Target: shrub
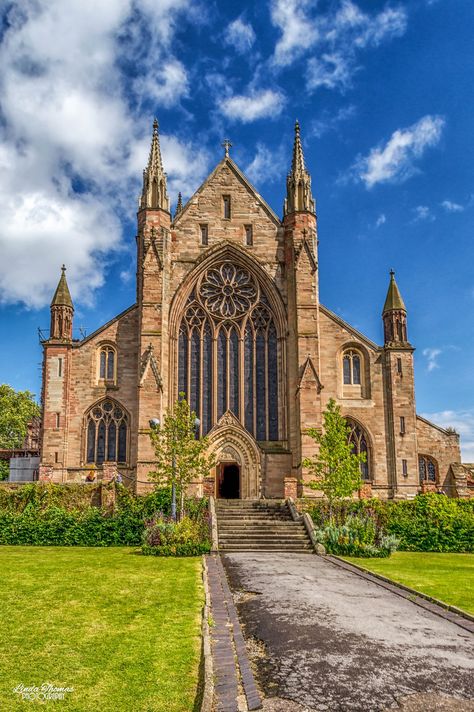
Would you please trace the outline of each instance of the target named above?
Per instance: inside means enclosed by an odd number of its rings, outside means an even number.
[[[142,552],[147,555],[167,556],[171,555],[184,556],[192,556],[209,552],[211,548],[209,538],[209,529],[207,517],[201,516],[193,518],[185,516],[178,522],[160,517],[155,518],[146,523],[146,527],[143,536]]]
[[[414,500],[406,501],[354,500],[345,500],[333,505],[333,516],[336,527],[344,525],[350,517],[358,517],[371,520],[375,529],[375,541],[381,543],[384,536],[391,535],[399,540],[399,549],[407,551],[462,552],[474,552],[474,500],[451,499],[434,493],[416,495]],[[328,504],[324,501],[312,502],[307,500],[301,502],[301,507],[309,512],[317,529],[324,530],[329,520]],[[363,543],[371,544],[367,538]]]
[[[349,556],[372,557],[387,557],[397,548],[398,540],[392,536],[380,536],[376,539],[377,534],[375,525],[372,519],[366,516],[349,515],[343,525],[328,524],[324,527],[316,530],[316,536],[319,542],[323,544],[329,553]]]

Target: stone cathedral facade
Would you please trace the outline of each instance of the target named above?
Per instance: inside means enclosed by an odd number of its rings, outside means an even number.
[[[383,345],[374,343],[320,303],[318,284],[318,233],[311,179],[305,165],[298,123],[282,218],[276,215],[229,156],[229,142],[224,142],[225,156],[185,205],[180,198],[172,216],[160,149],[158,125],[155,120],[148,164],[143,174],[143,187],[138,210],[136,303],[83,340],[73,340],[73,307],[64,268],[51,305],[51,336],[43,342],[43,415],[40,477],[57,482],[83,481],[91,471],[100,481],[119,470],[125,483],[138,491],[144,491],[154,459],[149,436],[150,419],[160,418],[184,392],[199,420],[200,435],[207,435],[217,463],[211,478],[195,485],[197,492],[239,498],[278,497],[307,491],[302,460],[315,450],[305,431],[309,427],[320,426],[327,401],[334,397],[348,421],[354,450],[366,452],[361,497],[402,498],[446,484],[451,464],[460,462],[459,437],[416,416],[412,348],[407,333],[407,311],[392,272],[382,313]]]

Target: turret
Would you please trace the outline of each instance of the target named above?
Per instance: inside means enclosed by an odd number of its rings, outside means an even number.
[[[292,163],[291,170],[287,177],[287,196],[284,203],[284,209],[283,211],[285,216],[295,212],[306,212],[315,213],[315,202],[312,195],[311,188],[311,177],[305,166],[303,151],[301,142],[299,121],[296,121]]]
[[[159,127],[156,117],[153,124],[153,132],[148,164],[143,173],[143,188],[139,203],[139,208],[160,209],[170,213],[170,201],[167,192],[167,176],[163,169],[159,137]]]
[[[182,195],[180,191],[178,194],[178,198],[175,213],[174,218],[176,218],[181,212],[183,208]]]
[[[63,264],[61,272],[61,276],[50,306],[51,315],[50,332],[50,340],[72,341],[72,326],[74,309],[65,274],[66,268]]]
[[[385,346],[391,347],[410,346],[407,336],[407,311],[395,279],[395,274],[393,270],[390,273],[390,282],[382,314],[384,326],[384,338]]]

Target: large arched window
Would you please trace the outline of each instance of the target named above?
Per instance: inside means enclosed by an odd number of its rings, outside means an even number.
[[[101,465],[104,461],[125,463],[127,459],[127,446],[129,421],[128,416],[120,405],[110,399],[105,399],[93,407],[86,416],[86,462]]]
[[[281,356],[276,324],[270,304],[259,282],[245,269],[227,261],[209,268],[202,276],[188,298],[180,324],[178,342],[178,391],[185,393],[192,409],[196,412],[201,421],[201,434],[205,435],[227,410],[231,411],[258,441],[276,441],[281,439],[279,419],[279,372]]]
[[[358,423],[347,417],[347,422],[350,428],[350,431],[348,437],[348,441],[352,444],[354,454],[360,454],[365,453],[366,457],[365,462],[360,463],[361,475],[363,480],[368,480],[372,479],[370,468],[370,454],[368,442],[368,438],[362,427]]]
[[[420,483],[426,482],[434,484],[437,482],[437,466],[436,461],[432,458],[426,455],[419,455],[419,471]]]

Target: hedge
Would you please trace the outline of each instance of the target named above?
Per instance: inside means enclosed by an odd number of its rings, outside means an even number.
[[[105,486],[38,484],[34,483],[12,488],[0,488],[0,544],[9,545],[107,546],[141,546],[146,520],[158,513],[169,514],[171,494],[167,488],[142,496],[135,496],[124,487],[111,484]],[[93,505],[94,501],[100,502],[101,488],[116,488],[116,500],[114,509]],[[190,508],[199,509],[199,505],[190,502]]]
[[[341,526],[350,514],[361,514],[373,518],[378,532],[382,530],[387,534],[392,534],[400,540],[399,550],[412,551],[453,552],[474,552],[474,500],[453,499],[434,493],[415,496],[414,500],[398,501],[381,501],[376,499],[352,501],[343,501],[333,505],[335,523]],[[329,521],[329,511],[327,502],[306,500],[301,503],[301,507],[308,511],[317,527],[322,527]]]
[[[127,512],[119,512],[112,517],[98,508],[91,508],[86,511],[69,511],[57,507],[53,507],[41,513],[30,510],[24,513],[0,512],[0,544],[9,545],[98,546],[116,546],[120,545],[137,546],[141,544],[144,525],[143,517],[132,515]]]

